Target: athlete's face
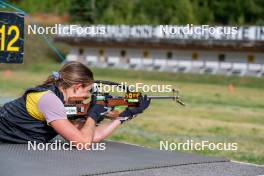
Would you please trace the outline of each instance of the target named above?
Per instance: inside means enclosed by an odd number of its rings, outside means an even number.
[[[92,88],[92,84],[89,85],[84,87],[83,86],[82,84],[76,84],[70,87],[71,88],[66,89],[66,98],[65,96],[66,101],[65,99],[66,103],[69,99],[69,98],[76,97],[89,97],[90,95],[90,91]]]

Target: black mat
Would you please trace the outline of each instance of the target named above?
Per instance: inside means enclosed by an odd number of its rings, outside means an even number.
[[[58,151],[54,151],[50,150],[46,151],[37,151],[27,150],[28,145],[16,144],[0,144],[0,167],[1,175],[6,175],[10,176],[15,175],[23,176],[34,175],[90,175],[138,170],[184,165],[191,164],[208,163],[227,162],[228,160],[220,158],[202,156],[190,154],[174,152],[168,152],[131,145],[108,141],[106,144],[106,150],[102,151],[79,151],[75,150],[71,151],[62,150]]]

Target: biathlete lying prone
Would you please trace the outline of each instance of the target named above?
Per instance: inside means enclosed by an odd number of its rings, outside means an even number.
[[[36,87],[27,89],[21,97],[5,104],[0,109],[0,142],[5,143],[28,143],[28,141],[35,141],[38,143],[46,143],[59,134],[68,141],[72,141],[73,144],[81,143],[86,145],[101,141],[111,134],[116,128],[125,121],[134,117],[138,114],[143,112],[149,105],[150,101],[146,96],[139,99],[139,106],[132,109],[127,109],[122,112],[118,118],[114,118],[109,122],[96,126],[96,124],[100,119],[100,114],[106,111],[103,105],[93,104],[90,107],[87,114],[87,118],[84,123],[72,123],[67,117],[66,111],[64,106],[71,97],[88,97],[93,84],[93,74],[91,70],[80,62],[69,62],[62,67],[57,73],[50,76],[47,79],[43,84]]]

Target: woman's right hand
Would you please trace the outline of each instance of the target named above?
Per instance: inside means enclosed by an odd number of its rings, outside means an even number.
[[[87,116],[91,118],[97,123],[98,123],[104,119],[104,116],[102,114],[106,112],[108,110],[102,105],[96,104],[96,96],[94,95],[92,95],[91,98],[90,106],[87,113]]]
[[[95,104],[91,104],[87,113],[87,116],[91,118],[97,123],[98,123],[103,120],[104,115],[103,117],[101,114],[107,111],[107,109],[102,105]]]

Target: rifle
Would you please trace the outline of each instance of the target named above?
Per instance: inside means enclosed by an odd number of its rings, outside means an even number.
[[[105,115],[110,112],[111,112],[111,116],[107,116],[113,118],[118,117],[122,109],[127,108],[134,107],[138,106],[139,101],[139,97],[142,96],[142,92],[135,92],[129,89],[129,86],[128,86],[118,83],[110,81],[99,80],[95,80],[94,82],[94,86],[91,91],[91,93],[96,99],[96,104],[99,104],[104,106],[108,110],[104,113],[100,115]],[[68,102],[65,106],[68,118],[70,119],[74,119],[82,117],[85,117],[89,108],[90,104],[90,103],[86,101],[88,97],[71,97]],[[98,83],[100,85],[108,85],[120,87],[125,91],[125,95],[123,96],[118,96],[110,95],[110,93],[106,92],[101,92],[98,87]],[[183,106],[186,106],[180,98],[178,90],[172,89],[172,95],[170,96],[148,96],[148,98],[153,99],[170,99],[174,101]]]

